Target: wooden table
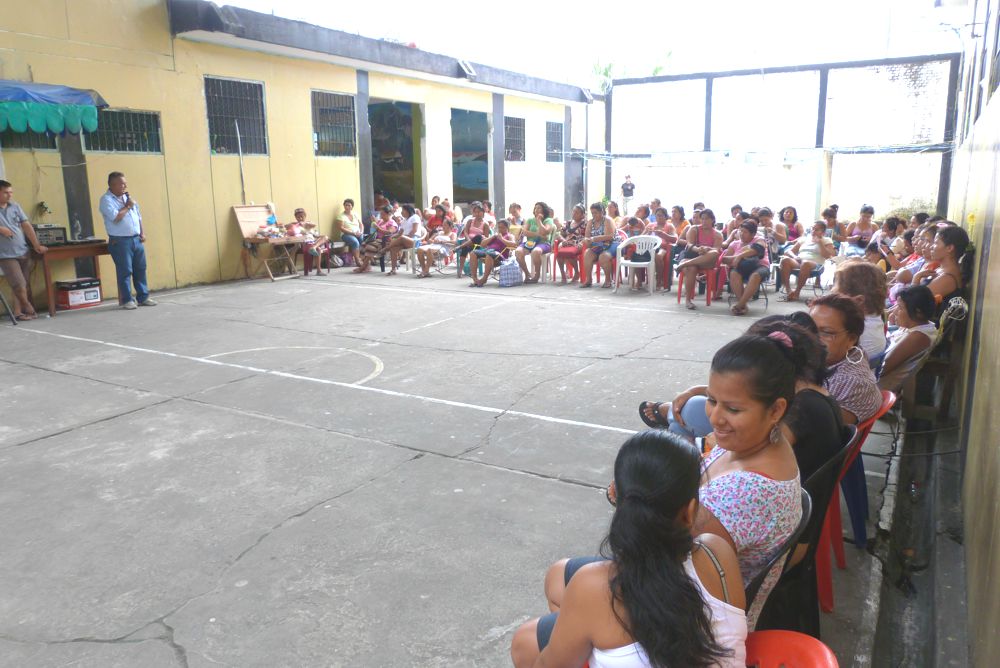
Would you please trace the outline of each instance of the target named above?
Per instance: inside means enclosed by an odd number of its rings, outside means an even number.
[[[110,254],[106,240],[84,243],[70,244],[59,246],[50,246],[45,254],[34,254],[35,259],[41,259],[43,266],[47,297],[50,316],[56,316],[55,288],[51,274],[51,263],[62,260],[91,257],[95,258],[94,265],[95,269],[94,278],[100,280],[100,265],[97,256]]]

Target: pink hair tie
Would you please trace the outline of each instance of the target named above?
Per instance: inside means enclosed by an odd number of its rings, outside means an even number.
[[[771,339],[790,349],[793,348],[793,343],[791,339],[785,332],[779,331],[774,331],[767,335],[767,338]]]

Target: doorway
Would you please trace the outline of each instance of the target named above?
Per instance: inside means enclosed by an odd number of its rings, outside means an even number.
[[[374,190],[383,192],[388,199],[420,206],[423,200],[422,185],[422,164],[419,139],[422,133],[423,115],[420,105],[406,102],[383,100],[374,100],[369,104],[368,111],[371,130],[373,185]]]
[[[488,157],[489,126],[486,113],[456,109],[452,109],[451,118],[453,165],[453,191],[454,201],[463,205],[479,200],[489,199],[489,166]]]

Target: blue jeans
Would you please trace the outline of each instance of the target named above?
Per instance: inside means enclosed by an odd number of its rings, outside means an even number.
[[[119,294],[119,302],[123,304],[132,301],[130,281],[134,282],[137,299],[139,303],[145,302],[149,296],[146,275],[146,259],[143,245],[138,236],[130,237],[110,236],[108,244],[110,254],[115,264]]]
[[[681,411],[681,416],[686,424],[686,428],[674,421],[672,411],[668,412],[669,431],[687,438],[692,441],[697,437],[704,437],[713,431],[705,411],[707,399],[703,396],[693,396],[685,403]]]

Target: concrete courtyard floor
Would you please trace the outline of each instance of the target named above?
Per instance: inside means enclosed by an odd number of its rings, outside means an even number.
[[[340,271],[324,277],[277,282],[253,281],[158,293],[159,307],[124,312],[110,305],[12,326],[0,324],[0,374],[5,398],[0,433],[0,666],[505,666],[516,625],[546,611],[541,580],[547,565],[561,556],[594,554],[611,513],[603,494],[617,448],[630,432],[643,428],[636,406],[643,399],[667,400],[689,385],[704,382],[713,352],[766,312],[754,301],[750,317],[731,317],[724,301],[690,312],[677,305],[675,296],[544,285],[472,290],[451,275],[424,280]],[[847,666],[868,653],[863,611],[874,583],[869,555],[849,548],[850,569],[837,573],[838,612],[824,616],[824,638]],[[771,298],[768,315],[793,310]],[[874,461],[870,482],[885,474],[884,462]]]

